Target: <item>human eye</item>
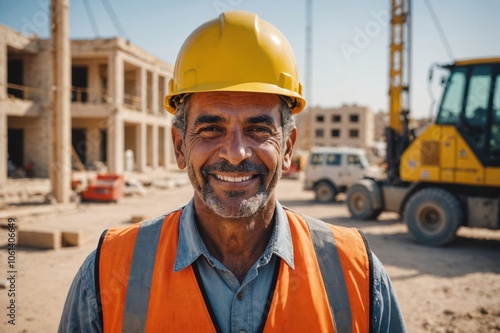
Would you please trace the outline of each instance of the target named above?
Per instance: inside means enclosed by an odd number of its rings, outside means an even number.
[[[263,126],[253,126],[248,129],[249,134],[254,137],[260,139],[264,139],[270,137],[273,133],[273,132],[270,128]]]
[[[220,127],[211,125],[210,126],[206,126],[202,127],[197,131],[198,135],[199,135],[206,138],[211,138],[219,136],[222,132],[222,130]]]

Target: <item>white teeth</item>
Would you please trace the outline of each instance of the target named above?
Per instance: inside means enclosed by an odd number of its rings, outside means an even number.
[[[251,176],[239,177],[232,177],[220,175],[216,175],[216,177],[220,180],[221,180],[229,182],[241,182],[246,181],[252,178]]]

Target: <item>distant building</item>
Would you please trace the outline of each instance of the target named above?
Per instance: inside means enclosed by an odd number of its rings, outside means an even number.
[[[120,38],[71,41],[72,73],[71,99],[72,145],[80,161],[87,167],[98,161],[105,163],[110,172],[123,173],[125,165],[125,150],[133,151],[132,169],[141,172],[163,168],[175,168],[175,161],[171,145],[170,129],[171,115],[164,110],[163,98],[167,92],[168,81],[172,76],[172,66],[138,47]],[[48,177],[51,166],[51,129],[52,70],[50,41],[27,37],[7,27],[0,25],[0,164],[0,184],[7,178],[7,159],[11,165],[22,167],[31,162],[37,177]]]
[[[374,115],[375,133],[375,141],[386,141],[385,130],[386,127],[389,126],[389,114],[383,111],[379,111]],[[430,118],[411,118],[410,116],[409,123],[409,129],[415,131],[416,134],[418,134],[427,128],[434,120]]]
[[[373,147],[374,141],[374,116],[371,108],[354,105],[350,106],[344,105],[339,108],[331,108],[325,109],[316,107],[310,109],[312,118],[311,141],[313,146],[347,146],[361,148],[369,148]]]

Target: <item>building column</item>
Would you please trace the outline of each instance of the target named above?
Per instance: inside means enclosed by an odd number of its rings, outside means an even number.
[[[170,134],[170,127],[168,126],[164,126],[164,132],[162,149],[163,155],[163,161],[164,161],[163,165],[165,169],[165,170],[169,170],[169,160],[170,158],[168,154],[169,154],[169,146],[173,145],[172,144],[169,140]]]
[[[7,165],[8,155],[8,149],[7,134],[8,130],[7,121],[7,116],[5,110],[0,110],[0,162],[1,160],[0,167],[0,186],[5,183],[8,177]]]
[[[142,122],[137,125],[136,135],[137,163],[137,167],[138,171],[142,172],[146,171],[147,163],[147,123]]]
[[[153,73],[152,71],[152,86],[150,87],[152,90],[152,113],[156,116],[159,112],[159,81],[158,72],[154,71]]]
[[[119,174],[123,173],[124,169],[124,122],[119,114],[116,113],[108,118],[108,124],[107,131],[108,135],[107,142],[108,152],[107,161],[109,172]]]
[[[124,65],[122,55],[120,51],[114,51],[109,55],[108,60],[108,102],[112,104],[114,111],[117,112],[121,108],[123,104],[124,86]]]
[[[0,101],[6,99],[7,97],[7,86],[8,74],[7,70],[8,66],[8,56],[7,45],[4,43],[0,42]]]
[[[140,89],[139,93],[140,97],[140,111],[144,113],[147,113],[147,72],[145,68],[141,67],[140,66],[139,85],[139,89]]]
[[[88,75],[88,82],[89,98],[89,102],[93,104],[98,104],[101,100],[101,90],[102,90],[98,64],[97,61],[93,61],[89,64]]]
[[[53,49],[52,59],[53,79],[54,90],[52,96],[52,147],[51,170],[50,175],[52,192],[58,203],[66,203],[70,202],[71,186],[71,101],[70,97],[71,81],[71,52],[69,38],[69,0],[52,0],[51,5],[51,41]]]
[[[7,168],[8,150],[7,133],[8,129],[7,120],[6,110],[0,110],[0,185],[4,184],[7,179]],[[7,99],[7,64],[8,60],[7,47],[5,43],[0,43],[0,103]]]
[[[165,140],[165,127],[163,126],[158,126],[158,147],[157,151],[158,157],[158,167],[164,167],[165,165],[164,144],[165,146],[164,138]]]
[[[157,169],[159,165],[159,139],[160,141],[159,134],[158,125],[154,124],[152,126],[152,167],[153,169]]]
[[[124,65],[122,55],[120,51],[116,50],[109,55],[108,60],[108,88],[107,92],[108,96],[107,101],[112,105],[113,113],[107,120],[107,165],[110,173],[122,173],[124,170],[124,123],[120,113],[123,104],[124,84]]]

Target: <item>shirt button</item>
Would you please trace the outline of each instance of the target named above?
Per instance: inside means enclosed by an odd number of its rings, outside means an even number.
[[[214,262],[209,258],[207,257],[206,259],[209,264],[212,268],[215,266]]]
[[[239,301],[243,300],[244,296],[244,293],[242,292],[238,292],[236,296]],[[245,331],[241,331],[239,332],[243,332]]]

